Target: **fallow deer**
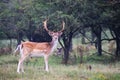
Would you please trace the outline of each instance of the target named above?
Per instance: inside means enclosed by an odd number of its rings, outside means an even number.
[[[18,46],[16,50],[15,50],[16,52],[19,48],[20,52],[20,54],[21,56],[18,63],[17,72],[19,73],[21,72],[19,71],[24,72],[23,65],[23,63],[27,57],[38,57],[43,56],[44,58],[45,65],[45,69],[48,73],[49,72],[48,65],[48,58],[53,51],[56,47],[58,42],[58,39],[62,34],[63,33],[65,24],[63,20],[62,26],[62,30],[61,30],[57,32],[55,32],[48,30],[47,25],[47,20],[46,20],[42,23],[44,24],[44,28],[52,38],[52,41],[50,42],[40,42],[40,43],[25,41],[27,42],[23,42],[19,45]]]

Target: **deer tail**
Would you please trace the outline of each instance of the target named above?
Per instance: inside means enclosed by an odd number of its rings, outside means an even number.
[[[20,46],[19,44],[13,53],[16,55],[19,51],[20,53],[22,49],[22,44],[20,44]]]

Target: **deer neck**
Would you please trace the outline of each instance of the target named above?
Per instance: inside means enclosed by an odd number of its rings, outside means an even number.
[[[55,40],[56,41],[52,40],[50,43],[52,49],[51,50],[52,53],[57,46],[58,40],[59,39]]]

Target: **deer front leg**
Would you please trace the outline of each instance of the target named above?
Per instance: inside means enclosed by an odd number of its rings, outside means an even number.
[[[24,64],[23,66],[24,62],[22,62],[21,66],[21,70],[24,74]]]
[[[19,59],[18,67],[17,68],[17,72],[20,73],[20,71],[21,61]]]
[[[48,73],[49,72],[48,65],[48,55],[46,55],[44,57],[45,65],[45,69]]]

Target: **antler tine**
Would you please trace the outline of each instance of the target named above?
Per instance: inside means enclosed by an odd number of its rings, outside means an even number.
[[[44,28],[47,30],[45,31],[49,31],[47,27],[47,23],[48,19],[47,19],[43,22],[44,24]]]
[[[59,32],[62,32],[63,31],[65,26],[65,22],[63,20],[62,22],[62,30]]]

